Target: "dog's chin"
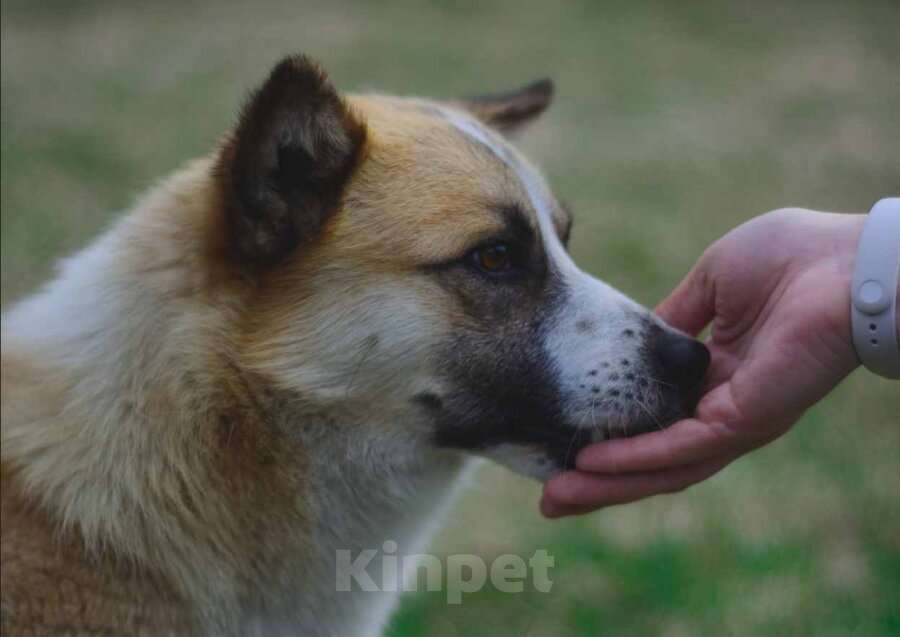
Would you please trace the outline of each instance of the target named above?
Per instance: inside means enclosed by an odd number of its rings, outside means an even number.
[[[603,439],[600,431],[580,428],[560,427],[558,434],[548,441],[547,437],[539,442],[526,442],[520,441],[495,444],[483,450],[480,454],[517,473],[541,481],[545,481],[555,474],[575,468],[575,461],[581,449],[595,441]]]
[[[480,454],[517,473],[541,481],[545,481],[554,475],[565,471],[574,470],[577,456],[582,449],[591,444],[619,438],[627,438],[664,429],[687,415],[680,410],[663,416],[640,418],[624,421],[610,422],[591,428],[560,426],[554,430],[559,432],[554,436],[548,436],[539,442],[524,442],[520,441],[495,444],[483,450]]]
[[[679,414],[675,414],[660,418],[643,418],[634,420],[610,422],[596,432],[593,438],[594,442],[633,437],[666,429],[685,416]]]

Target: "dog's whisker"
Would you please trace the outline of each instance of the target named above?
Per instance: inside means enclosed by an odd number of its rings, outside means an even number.
[[[673,388],[678,388],[675,384],[667,382],[645,374],[638,374],[634,376],[638,380],[646,380],[657,384],[663,386]]]
[[[664,429],[657,417],[653,413],[641,400],[636,397],[633,400],[648,417],[652,420],[659,430],[663,430]]]

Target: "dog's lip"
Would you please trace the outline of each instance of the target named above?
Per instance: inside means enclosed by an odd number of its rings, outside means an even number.
[[[652,419],[648,417],[629,421],[622,425],[614,426],[609,422],[590,428],[591,438],[588,444],[603,442],[608,440],[630,438],[647,433],[663,430],[685,418],[691,414],[680,411]]]
[[[576,469],[576,460],[581,451],[586,447],[595,442],[589,432],[584,432],[589,435],[583,435],[575,434],[566,453],[562,463],[564,470],[569,471]]]

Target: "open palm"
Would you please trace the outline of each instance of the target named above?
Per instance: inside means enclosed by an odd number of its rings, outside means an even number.
[[[579,454],[576,470],[556,476],[545,485],[541,510],[550,517],[584,512],[661,493],[677,491],[708,477],[737,457],[777,437],[791,427],[807,408],[822,398],[858,364],[850,336],[850,284],[856,247],[864,218],[856,215],[831,214],[789,208],[762,215],[740,226],[712,245],[684,280],[656,310],[673,325],[695,336],[711,323],[711,333],[707,342],[712,358],[703,395],[694,418],[683,420],[662,431],[590,445]]]

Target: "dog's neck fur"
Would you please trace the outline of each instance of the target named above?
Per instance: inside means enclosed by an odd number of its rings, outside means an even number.
[[[372,613],[385,620],[394,594],[335,593],[335,557],[337,549],[379,549],[388,538],[399,542],[399,554],[419,552],[427,525],[447,499],[465,462],[457,455],[430,450],[422,442],[355,424],[352,411],[310,404],[301,397],[278,391],[242,368],[240,347],[222,337],[240,317],[240,302],[196,282],[210,273],[201,271],[196,248],[207,211],[209,162],[203,160],[158,189],[130,215],[83,252],[68,261],[56,281],[4,317],[3,465],[30,496],[40,501],[62,534],[79,536],[87,553],[111,555],[138,568],[139,575],[159,578],[172,604],[186,604],[213,633],[277,632],[279,627],[304,634],[378,632]],[[46,396],[49,378],[54,390]]]

